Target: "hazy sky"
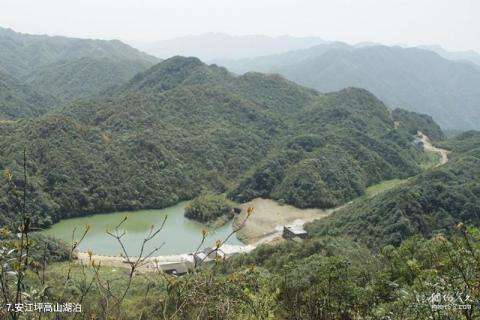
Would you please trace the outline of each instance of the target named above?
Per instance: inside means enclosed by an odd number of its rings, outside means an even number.
[[[262,34],[274,36],[289,34],[295,36],[318,36],[328,40],[337,40],[352,43],[366,41],[372,41],[387,44],[404,44],[408,45],[429,44],[439,44],[451,50],[461,50],[472,49],[480,51],[480,1],[474,0],[271,0],[71,0],[0,0],[0,26],[9,27],[21,32],[109,39],[114,38],[130,41],[152,41],[166,39],[184,35],[211,32],[221,32],[239,35],[248,34]]]

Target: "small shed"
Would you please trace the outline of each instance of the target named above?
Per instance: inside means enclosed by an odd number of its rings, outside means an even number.
[[[302,225],[285,225],[283,231],[283,238],[287,239],[288,240],[294,240],[298,241],[300,239],[304,240],[307,236],[307,232],[304,229]]]
[[[193,269],[193,265],[191,263],[187,262],[178,262],[176,263],[160,264],[158,265],[159,269],[163,271],[165,273],[178,276],[184,275],[188,273]]]
[[[206,248],[201,251],[197,252],[194,256],[195,265],[198,266],[202,263],[204,262],[208,262],[213,261],[218,257],[222,258],[226,255],[220,250],[218,250],[214,248]]]

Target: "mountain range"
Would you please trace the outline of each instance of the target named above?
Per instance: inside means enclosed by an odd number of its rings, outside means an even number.
[[[259,196],[280,199],[300,207],[332,207],[346,202],[364,193],[367,187],[382,180],[412,176],[420,172],[419,160],[423,150],[412,142],[411,129],[440,131],[434,122],[404,120],[412,123],[408,130],[396,128],[395,119],[382,102],[365,90],[352,88],[333,93],[325,94],[295,84],[279,76],[254,73],[236,76],[224,68],[206,65],[196,58],[175,57],[164,61],[135,76],[124,85],[112,88],[101,95],[83,99],[52,109],[41,116],[0,124],[0,148],[4,155],[0,160],[0,168],[12,170],[14,177],[20,178],[22,148],[27,147],[28,169],[32,175],[28,187],[32,198],[32,206],[38,214],[34,223],[45,226],[65,217],[98,212],[164,207],[192,197],[204,191],[228,192],[232,198],[243,201]],[[11,221],[8,198],[3,196],[0,205],[4,224]]]
[[[215,62],[234,72],[241,74],[250,71],[256,71],[268,73],[278,73],[295,82],[325,92],[333,91],[352,86],[366,89],[372,92],[391,108],[401,108],[431,115],[445,130],[457,130],[480,129],[480,69],[471,63],[448,60],[431,51],[417,48],[390,47],[375,45],[356,47],[341,43],[328,43],[306,49],[275,55],[239,60],[220,60]]]
[[[475,52],[461,53],[451,53],[438,47],[418,48],[386,47],[373,43],[361,43],[354,46],[339,42],[326,42],[318,38],[244,36],[234,37],[223,34],[205,34],[164,42],[162,47],[173,51],[162,55],[167,56],[177,53],[202,56],[206,58],[214,57],[205,51],[212,50],[219,56],[237,57],[256,56],[252,58],[234,60],[218,59],[213,61],[236,73],[242,74],[249,71],[268,73],[278,73],[299,84],[324,92],[335,91],[350,87],[364,88],[372,92],[391,109],[400,108],[430,115],[449,133],[479,128],[480,118],[480,94],[477,89],[480,84],[480,70],[474,63]],[[138,73],[146,70],[161,60],[142,52],[116,40],[109,41],[22,34],[9,29],[0,29],[0,72],[6,77],[29,88],[42,98],[34,109],[40,111],[46,108],[44,104],[48,102],[48,108],[81,98],[97,95],[113,87],[122,85]],[[11,111],[18,108],[11,106],[13,100],[3,99],[0,112],[3,118],[10,118],[16,115]],[[277,54],[260,56],[271,52]],[[468,57],[474,59],[466,63]]]
[[[177,55],[184,56],[195,56],[205,61],[209,61],[215,59],[227,58],[231,59],[250,58],[265,55],[287,52],[293,50],[306,48],[326,42],[319,37],[294,37],[286,35],[277,37],[272,37],[261,35],[252,35],[234,36],[222,33],[205,33],[207,34],[192,35],[155,42],[149,43],[135,43],[136,46],[151,54],[161,58],[169,58]]]
[[[420,48],[429,50],[434,52],[447,59],[458,61],[470,62],[480,67],[480,54],[477,52],[472,50],[464,51],[449,51],[440,46],[436,45],[432,45],[430,46],[420,46]]]
[[[132,45],[160,58],[169,58],[177,55],[184,56],[194,56],[208,62],[215,60],[232,60],[254,58],[264,56],[280,54],[309,48],[323,44],[332,44],[336,41],[327,41],[319,37],[298,37],[286,35],[274,37],[257,34],[245,35],[231,35],[224,33],[212,33],[195,34],[158,41],[130,41]],[[449,51],[438,45],[424,45],[417,48],[432,51],[449,60],[469,62],[480,66],[480,54],[472,50],[466,51]],[[368,41],[350,44],[351,47],[360,48],[382,45],[380,43]],[[405,48],[412,47],[407,45],[397,45]]]

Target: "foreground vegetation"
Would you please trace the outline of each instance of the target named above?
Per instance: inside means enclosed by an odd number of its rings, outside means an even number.
[[[308,240],[302,243],[286,242],[277,246],[264,245],[248,255],[240,255],[225,261],[221,259],[197,269],[192,273],[180,278],[159,272],[133,273],[128,269],[103,267],[93,260],[84,266],[69,262],[49,264],[45,269],[32,258],[23,274],[21,303],[82,303],[82,313],[43,313],[43,319],[284,319],[477,319],[479,315],[478,305],[479,296],[480,230],[459,224],[450,237],[439,234],[428,240],[417,237],[404,241],[399,247],[385,246],[377,253],[370,252],[366,247],[343,238],[322,237]],[[21,274],[14,271],[15,252],[10,257],[2,250],[2,287],[9,301],[15,301],[15,280]],[[2,319],[38,319],[39,313],[14,313],[2,310]],[[14,247],[19,240],[1,243],[4,249]]]

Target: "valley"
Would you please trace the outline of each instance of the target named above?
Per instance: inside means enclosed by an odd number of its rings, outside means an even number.
[[[324,41],[319,38],[202,35],[155,43],[151,50],[166,55],[184,49],[216,62],[209,65],[194,55],[154,57],[118,40],[101,40],[25,34],[0,27],[0,199],[0,299],[13,306],[33,303],[57,306],[73,303],[83,306],[82,314],[32,313],[38,319],[188,320],[192,319],[273,320],[398,319],[478,319],[480,246],[480,137],[478,108],[480,75],[474,54],[423,47],[387,46],[374,43],[352,44]],[[472,300],[471,309],[435,309],[421,297],[453,293],[466,293]],[[0,304],[0,319],[27,320],[31,314],[24,315]],[[195,39],[212,43],[212,49],[199,46]],[[232,56],[215,59],[219,53]]]
[[[139,245],[146,236],[152,225],[161,225],[166,218],[165,226],[155,243],[150,243],[146,248],[147,252],[158,246],[162,247],[141,267],[144,272],[155,272],[157,267],[164,264],[193,262],[191,254],[195,251],[202,239],[201,235],[204,230],[208,230],[208,237],[204,240],[203,247],[214,247],[215,240],[223,240],[235,229],[240,228],[237,233],[222,245],[222,249],[231,254],[238,252],[248,252],[263,244],[277,244],[285,240],[282,236],[283,226],[291,224],[302,225],[328,216],[350,205],[359,200],[376,196],[381,193],[405,183],[408,179],[401,180],[397,179],[382,182],[368,187],[364,196],[355,199],[346,204],[330,209],[301,209],[285,204],[280,204],[274,200],[257,198],[240,205],[242,212],[236,215],[234,219],[222,226],[208,226],[185,219],[184,213],[187,202],[183,202],[171,207],[160,210],[110,213],[63,220],[42,232],[46,236],[53,236],[66,242],[70,242],[74,233],[79,234],[87,225],[92,226],[80,245],[78,255],[80,263],[84,263],[88,260],[93,260],[112,267],[126,267],[120,245],[112,237],[107,234],[106,230],[112,231],[116,225],[126,216],[128,222],[121,228],[129,233],[124,240],[127,253],[134,256],[140,249]],[[424,153],[432,152],[440,155],[439,161],[434,168],[448,163],[448,150],[433,146],[428,136],[420,132],[415,136],[423,145]],[[246,213],[248,208],[253,208],[253,213],[247,220]],[[86,252],[95,253],[90,257]]]

